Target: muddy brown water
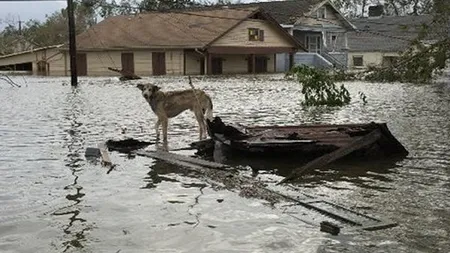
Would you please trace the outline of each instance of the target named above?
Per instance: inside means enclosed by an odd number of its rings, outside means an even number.
[[[294,83],[282,80],[280,75],[258,77],[194,78],[194,84],[210,93],[214,102],[214,112],[228,122],[237,122],[248,125],[327,123],[387,122],[390,130],[410,152],[406,159],[392,163],[374,163],[343,166],[311,172],[297,186],[303,191],[371,215],[387,218],[399,223],[397,227],[376,231],[353,231],[334,236],[320,232],[318,228],[293,218],[281,209],[271,207],[265,200],[240,197],[237,191],[214,188],[206,180],[179,167],[142,157],[131,158],[113,151],[110,156],[117,167],[110,171],[96,162],[86,160],[83,153],[87,147],[95,147],[97,142],[130,137],[149,141],[154,138],[153,127],[155,120],[149,107],[133,84],[121,83],[115,78],[82,78],[77,89],[68,86],[68,78],[13,78],[24,87],[15,89],[0,81],[0,252],[450,252],[450,222],[450,89],[447,83],[428,85],[345,83],[353,96],[353,102],[346,107],[333,109],[321,108],[304,109],[300,104],[300,86]],[[171,121],[169,132],[170,148],[182,148],[198,137],[194,118],[191,113],[184,113]],[[147,79],[162,85],[164,90],[188,88],[187,79],[179,77]],[[282,171],[286,164],[273,164],[273,171],[260,171],[259,180],[271,182],[282,179],[275,171]],[[365,107],[357,97],[360,90],[369,98]],[[242,174],[251,174],[251,170],[243,168]]]

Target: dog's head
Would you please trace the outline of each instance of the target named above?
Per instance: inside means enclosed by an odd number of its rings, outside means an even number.
[[[146,84],[138,84],[137,86],[142,92],[143,97],[147,100],[151,98],[156,92],[160,90],[160,87],[157,86],[153,84],[148,83]]]

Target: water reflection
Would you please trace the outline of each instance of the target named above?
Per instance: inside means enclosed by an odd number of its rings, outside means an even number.
[[[152,165],[150,166],[150,170],[147,174],[147,176],[143,179],[146,185],[140,188],[145,189],[149,189],[156,188],[159,183],[164,182],[179,182],[176,176],[193,176],[193,172],[176,165],[171,164],[161,160],[154,160]]]
[[[85,194],[83,191],[83,187],[78,183],[79,175],[83,171],[84,161],[82,157],[84,153],[84,146],[85,140],[82,131],[83,122],[82,124],[79,118],[83,113],[83,109],[84,103],[82,97],[82,91],[78,88],[72,88],[71,90],[67,95],[64,114],[64,119],[67,123],[66,136],[64,140],[65,148],[67,148],[67,154],[65,160],[65,166],[70,170],[73,177],[73,182],[65,187],[63,188],[69,192],[66,196],[66,199],[73,203],[54,212],[53,215],[58,216],[69,216],[69,222],[63,229],[63,231],[68,237],[62,244],[64,248],[63,252],[65,252],[71,248],[84,248],[85,232],[91,228],[85,225],[86,219],[79,217],[81,212],[80,204]]]

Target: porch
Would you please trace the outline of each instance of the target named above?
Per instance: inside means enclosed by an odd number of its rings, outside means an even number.
[[[197,49],[189,50],[184,50],[184,74],[187,75],[209,75],[232,74],[243,74],[274,73],[277,69],[276,55],[279,53],[286,53],[288,56],[288,64],[293,67],[294,59],[294,54],[297,49],[282,47],[212,47],[202,51]]]
[[[348,45],[347,31],[338,29],[320,30],[321,29],[307,28],[296,28],[296,30],[292,30],[291,33],[296,39],[304,44],[307,51],[305,52],[299,52],[294,55],[294,64],[304,64],[310,66],[321,68],[329,68],[333,67],[342,68],[346,68],[348,65],[347,55]],[[277,71],[286,71],[290,69],[288,64],[289,56],[285,54],[277,54],[278,67]]]

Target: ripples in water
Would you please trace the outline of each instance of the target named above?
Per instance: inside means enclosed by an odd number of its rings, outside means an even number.
[[[344,108],[305,108],[301,107],[300,85],[282,80],[279,75],[266,77],[193,78],[194,85],[210,93],[214,102],[214,112],[228,122],[236,122],[246,125],[271,125],[276,124],[386,122],[393,133],[410,151],[408,158],[402,161],[391,163],[387,161],[365,165],[348,164],[316,170],[307,175],[299,185],[304,191],[361,211],[388,218],[399,223],[399,227],[373,232],[356,232],[330,237],[259,200],[242,198],[236,193],[215,187],[197,175],[176,166],[140,157],[131,159],[124,155],[112,152],[111,157],[118,166],[109,172],[97,162],[84,160],[84,150],[108,139],[135,138],[149,141],[153,139],[154,116],[134,84],[117,82],[114,78],[82,78],[80,88],[60,85],[68,80],[64,78],[28,78],[28,85],[20,89],[1,87],[0,92],[0,172],[0,251],[5,252],[162,252],[224,252],[232,250],[239,252],[365,252],[369,251],[390,252],[444,252],[449,250],[450,210],[449,158],[450,142],[449,104],[450,96],[446,85],[364,84],[355,82],[346,84],[355,100]],[[197,129],[193,115],[185,113],[170,121],[169,138],[171,148],[183,147],[197,139]],[[149,78],[167,90],[189,88],[184,77]],[[364,106],[356,97],[360,90],[368,97],[368,104]],[[259,174],[260,179],[271,183],[277,175]],[[269,167],[280,172],[289,165],[280,164]]]

